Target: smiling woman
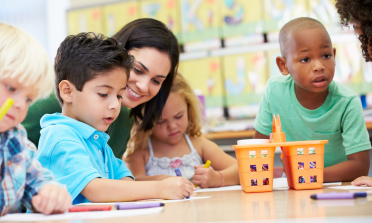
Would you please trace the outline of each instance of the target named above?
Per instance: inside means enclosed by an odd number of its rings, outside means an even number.
[[[127,143],[130,137],[130,130],[133,124],[133,119],[138,125],[140,130],[147,130],[152,128],[154,122],[158,119],[167,100],[179,61],[179,48],[177,40],[173,34],[162,22],[152,19],[145,18],[132,21],[123,27],[118,33],[113,36],[120,44],[124,46],[135,59],[134,68],[130,71],[130,75],[127,83],[127,87],[123,95],[121,111],[118,117],[110,126],[106,132],[110,137],[108,144],[112,149],[116,157],[121,158],[126,149]],[[29,139],[37,146],[40,136],[40,119],[45,114],[51,114],[62,111],[55,94],[51,94],[47,99],[38,101],[30,107],[28,114],[23,124],[27,131]],[[95,111],[86,111],[89,113]]]

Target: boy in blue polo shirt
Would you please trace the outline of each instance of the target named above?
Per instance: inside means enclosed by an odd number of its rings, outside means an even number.
[[[134,200],[154,198],[171,199],[179,199],[193,192],[193,185],[185,178],[173,178],[159,182],[134,182],[132,175],[122,160],[116,158],[107,142],[109,137],[105,132],[113,121],[119,116],[122,96],[126,88],[126,84],[133,61],[132,56],[112,38],[105,39],[102,35],[97,35],[90,33],[82,33],[75,36],[69,36],[60,44],[55,61],[56,79],[55,83],[56,95],[62,107],[62,113],[48,114],[41,119],[41,135],[39,143],[38,158],[41,163],[52,171],[59,182],[66,184],[73,200],[73,204],[88,202],[109,202]]]
[[[256,131],[254,138],[268,138],[272,130],[272,122],[273,114],[280,114],[282,129],[286,134],[287,141],[318,140],[328,140],[329,144],[325,144],[324,165],[324,182],[341,181],[350,181],[360,176],[367,175],[370,163],[369,152],[371,146],[366,128],[360,100],[357,94],[333,80],[335,68],[335,52],[330,37],[323,25],[316,20],[309,18],[298,18],[287,23],[281,30],[279,36],[280,48],[282,56],[276,59],[277,65],[283,76],[272,77],[267,83],[265,91],[254,126]]]

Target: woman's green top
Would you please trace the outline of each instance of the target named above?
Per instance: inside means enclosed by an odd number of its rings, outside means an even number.
[[[25,119],[21,124],[26,128],[29,140],[33,142],[37,147],[39,142],[41,126],[40,125],[40,120],[44,114],[52,114],[57,112],[61,113],[61,107],[54,93],[52,93],[47,99],[41,100],[36,102],[30,106],[28,113]],[[130,131],[132,127],[134,121],[129,116],[130,110],[122,105],[120,113],[116,120],[111,124],[106,132],[110,137],[108,143],[112,150],[114,154],[117,158],[121,159],[126,149],[126,147],[130,137]]]

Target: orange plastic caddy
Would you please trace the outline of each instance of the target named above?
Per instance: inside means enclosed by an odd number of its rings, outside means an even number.
[[[248,192],[265,192],[273,190],[273,168],[275,152],[275,147],[281,147],[283,154],[288,186],[294,189],[318,189],[323,187],[324,150],[324,144],[329,142],[326,140],[299,141],[290,142],[286,142],[285,137],[285,133],[281,131],[280,119],[278,114],[278,119],[273,118],[273,132],[270,136],[270,143],[242,145],[233,145],[232,147],[235,151],[238,163],[240,181],[243,191]]]

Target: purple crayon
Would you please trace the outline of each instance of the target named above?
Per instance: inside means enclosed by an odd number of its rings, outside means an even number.
[[[367,195],[368,194],[364,192],[356,193],[346,193],[348,192],[342,193],[337,193],[334,192],[330,193],[324,193],[316,194],[309,196],[313,199],[353,199],[359,197],[366,197]]]
[[[116,204],[114,205],[117,210],[136,209],[144,208],[148,208],[159,207],[164,206],[164,203],[157,202],[153,203],[114,203]]]
[[[175,172],[178,177],[182,177],[182,175],[179,169],[175,169]],[[191,197],[188,197],[190,196],[186,197],[188,199]]]

